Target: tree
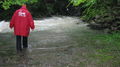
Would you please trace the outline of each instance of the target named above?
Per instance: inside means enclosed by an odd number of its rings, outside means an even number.
[[[85,9],[82,14],[83,14],[83,17],[87,20],[89,20],[93,18],[98,15],[103,15],[107,12],[112,11],[110,9],[115,6],[116,6],[116,3],[117,5],[119,0],[69,0],[71,4],[72,3],[74,6],[78,6],[82,4],[83,5],[79,7],[81,7],[85,8]]]
[[[11,5],[21,5],[25,3],[33,3],[39,1],[37,0],[1,0],[0,2],[0,6],[2,6],[5,10],[9,9]]]
[[[112,31],[120,31],[120,14],[119,16],[120,12],[119,9],[120,11],[119,5],[120,7],[119,3],[120,5],[120,0],[69,0],[71,4],[72,3],[74,6],[78,6],[82,4],[82,6],[79,6],[85,8],[82,14],[83,19],[88,20],[86,21],[90,21],[93,20],[91,21],[95,23],[89,23],[91,24],[90,27],[94,28],[94,29],[98,27],[102,29],[109,29],[110,33]]]

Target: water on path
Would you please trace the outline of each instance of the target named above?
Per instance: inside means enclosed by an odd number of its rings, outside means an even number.
[[[35,25],[36,27],[34,31],[31,31],[31,33],[29,39],[29,46],[28,50],[24,50],[21,54],[16,54],[15,49],[15,36],[10,32],[14,32],[13,31],[9,29],[9,22],[4,22],[3,20],[0,24],[0,46],[0,67],[79,67],[79,65],[77,65],[81,62],[75,61],[80,56],[75,55],[79,52],[74,49],[75,44],[76,45],[78,44],[73,40],[72,39],[66,32],[74,30],[73,28],[77,27],[78,26],[85,27],[86,29],[86,24],[82,23],[82,21],[75,17],[53,17],[51,18],[40,20],[35,20]],[[81,59],[81,61],[85,61],[85,59]],[[77,23],[81,23],[79,25],[75,24]]]

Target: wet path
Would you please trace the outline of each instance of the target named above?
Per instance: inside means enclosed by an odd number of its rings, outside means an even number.
[[[23,52],[22,52],[18,54],[16,53],[15,44],[15,36],[13,35],[13,31],[9,29],[9,23],[7,22],[0,22],[0,67],[118,67],[120,66],[119,59],[120,53],[114,52],[113,53],[109,50],[106,49],[111,49],[113,48],[108,48],[108,44],[110,47],[110,44],[102,39],[103,35],[105,35],[104,31],[96,30],[92,30],[88,28],[86,23],[82,22],[79,18],[73,17],[50,17],[52,18],[48,18],[40,20],[35,20],[35,25],[36,27],[34,31],[31,31],[31,33],[29,39],[29,47],[26,51],[24,48]],[[113,45],[115,46],[111,45],[111,47],[115,48],[117,48],[117,46]],[[104,51],[105,49],[105,53]]]
[[[54,18],[50,18],[42,20],[36,20],[35,23],[36,29],[30,34],[29,41],[29,46],[28,50],[24,50],[21,54],[16,54],[15,47],[15,36],[12,35],[12,30],[9,29],[8,24],[10,23],[5,22],[1,22],[2,26],[0,30],[0,38],[1,44],[0,42],[1,47],[0,52],[0,67],[67,67],[71,66],[72,67],[77,67],[75,66],[77,62],[73,60],[76,59],[74,52],[75,54],[76,52],[73,47],[77,44],[77,43],[72,40],[70,36],[68,36],[66,32],[70,31],[73,28],[77,26],[76,23],[81,21],[77,18],[67,17],[61,17],[63,18],[57,17],[52,17]]]
[[[51,21],[47,22],[49,20],[45,20],[43,21],[47,21],[40,24],[43,25],[43,29],[42,27],[40,28],[41,30],[40,32],[37,30],[31,34],[30,38],[28,39],[30,39],[30,43],[29,56],[31,59],[29,62],[29,64],[30,64],[34,67],[67,67],[71,64],[73,63],[73,59],[75,59],[74,56],[72,49],[72,47],[76,45],[76,42],[73,41],[70,36],[67,35],[67,30],[72,28],[70,27],[77,26],[74,22],[75,20],[75,22],[79,22],[79,20],[74,18],[75,19],[69,18],[71,17],[66,17],[66,19],[62,18],[60,18],[48,19]],[[72,21],[69,21],[70,20]]]

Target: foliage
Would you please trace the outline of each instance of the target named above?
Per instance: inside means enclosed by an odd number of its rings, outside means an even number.
[[[2,4],[2,6],[5,10],[9,9],[11,5],[21,5],[25,3],[33,3],[38,1],[36,0],[2,0],[1,2],[0,0],[0,4]]]
[[[70,1],[74,6],[78,6],[82,4],[82,6],[79,6],[85,8],[84,12],[83,13],[83,17],[88,20],[89,20],[98,15],[102,15],[106,13],[109,9],[110,7],[114,5],[114,1],[112,0],[70,0]]]
[[[66,0],[35,0],[37,1],[32,3],[28,2],[24,2],[27,3],[27,8],[31,13],[34,19],[37,19],[45,17],[49,17],[53,15],[58,15],[56,16],[61,15],[73,15],[77,13],[75,12],[77,11],[78,14],[79,12],[78,11],[74,9],[76,7],[71,6],[73,7],[70,6],[66,9],[66,5],[68,5],[68,1]],[[12,4],[11,3],[10,9],[3,10],[6,9],[2,7],[2,4],[0,4],[1,7],[0,8],[1,9],[0,12],[0,21],[3,20],[10,20],[12,16],[15,11],[16,10],[20,8],[21,6],[22,5],[14,4],[16,5]],[[67,10],[68,8],[69,10],[68,12]],[[28,0],[31,1],[33,0]],[[51,1],[53,2],[50,2]]]
[[[71,4],[72,3],[74,6],[78,6],[84,8],[83,12],[82,13],[82,18],[87,21],[91,21],[91,19],[93,23],[89,23],[92,25],[90,27],[94,28],[94,29],[99,27],[100,30],[100,28],[103,29],[109,29],[109,32],[114,31],[120,31],[120,15],[119,17],[120,11],[119,12],[120,8],[120,7],[119,3],[120,5],[120,0],[69,0]]]
[[[120,32],[116,33],[117,32],[114,32],[110,34],[100,35],[96,36],[96,39],[98,39],[107,44],[109,44],[108,48],[113,46],[113,44],[116,48],[120,49],[120,40],[119,42],[120,36]]]

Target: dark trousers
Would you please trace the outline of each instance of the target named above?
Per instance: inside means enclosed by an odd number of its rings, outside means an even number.
[[[28,37],[20,36],[16,36],[16,47],[17,51],[22,51],[22,48],[27,48],[28,46]]]

